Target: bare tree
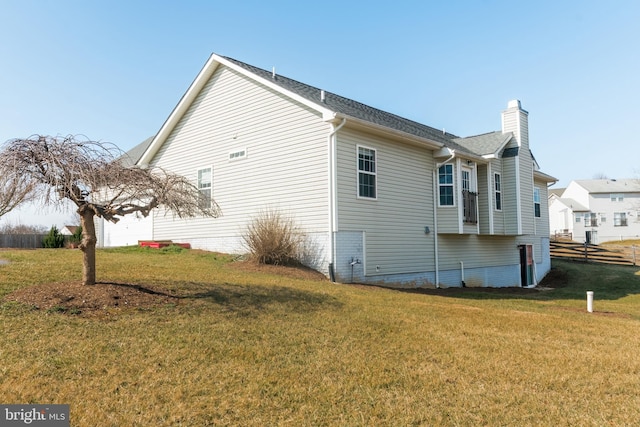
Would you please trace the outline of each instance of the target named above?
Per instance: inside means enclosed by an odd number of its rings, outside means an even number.
[[[22,174],[16,174],[7,172],[15,169],[17,165],[13,163],[13,159],[0,152],[0,218],[8,213],[24,202],[26,202],[33,198],[33,185],[32,181]]]
[[[199,216],[217,217],[221,212],[215,202],[203,203],[203,196],[187,178],[156,168],[127,167],[120,159],[123,153],[112,144],[81,139],[75,136],[57,137],[35,135],[25,139],[15,139],[7,141],[0,155],[9,160],[3,168],[8,177],[25,179],[28,186],[41,197],[45,205],[56,205],[67,199],[76,205],[83,231],[82,240],[79,246],[83,253],[83,283],[90,286],[96,283],[95,251],[96,245],[95,216],[116,223],[122,216],[138,213],[146,217],[154,208],[163,207],[180,218]]]

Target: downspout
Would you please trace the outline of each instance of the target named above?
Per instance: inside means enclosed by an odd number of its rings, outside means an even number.
[[[331,122],[331,130],[327,137],[328,147],[328,155],[329,171],[328,175],[329,195],[329,201],[328,205],[329,213],[329,252],[330,256],[329,269],[330,280],[335,283],[335,270],[334,268],[336,259],[335,248],[335,236],[337,212],[337,205],[336,201],[337,193],[336,183],[337,179],[336,174],[336,157],[337,153],[336,144],[336,133],[342,128],[346,122],[346,118],[343,118],[340,124],[336,126]]]
[[[436,162],[434,171],[433,172],[433,192],[434,228],[434,250],[435,254],[434,258],[435,262],[435,287],[439,289],[439,264],[438,229],[438,225],[437,208],[438,204],[437,179],[437,172],[440,166],[452,160],[455,156],[455,151],[451,149],[451,155],[445,162],[439,163]]]

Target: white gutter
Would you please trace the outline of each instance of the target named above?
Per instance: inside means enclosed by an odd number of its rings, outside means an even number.
[[[329,116],[325,116],[322,118],[326,121],[332,120],[335,118],[339,118],[348,119],[350,123],[350,127],[356,125],[369,130],[373,129],[380,133],[404,140],[404,141],[414,143],[433,150],[440,150],[444,148],[444,144],[434,141],[402,131],[393,129],[383,125],[378,124],[354,117],[340,113],[334,113]]]
[[[494,200],[496,190],[495,187],[495,183],[491,183],[494,178],[491,163],[488,163],[487,168],[487,178],[488,200],[488,204],[489,226],[489,234],[492,235],[494,234],[494,217],[495,213]],[[501,190],[502,193],[502,187]]]
[[[337,205],[336,201],[337,193],[337,170],[336,166],[337,146],[337,142],[336,133],[347,123],[344,117],[339,125],[330,124],[331,130],[327,136],[328,150],[328,176],[329,198],[328,208],[329,220],[329,243],[330,265],[329,263],[330,276],[333,280],[336,259],[335,246],[335,232],[337,228]]]
[[[440,163],[436,162],[435,167],[433,173],[433,198],[434,220],[434,251],[435,273],[435,287],[439,289],[439,275],[438,234],[438,223],[437,210],[438,206],[437,177],[437,172],[439,167],[447,163],[452,160],[455,156],[455,151],[447,148],[448,152],[450,153],[450,157],[445,161]]]
[[[521,159],[517,158],[515,164],[516,188],[516,202],[517,224],[517,235],[523,235],[522,212],[522,203],[521,196],[522,198],[521,185],[522,181],[520,175],[520,160]]]

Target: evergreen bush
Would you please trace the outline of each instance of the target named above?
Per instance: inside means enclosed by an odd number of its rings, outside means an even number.
[[[43,248],[63,248],[65,241],[64,235],[62,235],[56,226],[52,226],[52,227],[47,235],[43,240]]]

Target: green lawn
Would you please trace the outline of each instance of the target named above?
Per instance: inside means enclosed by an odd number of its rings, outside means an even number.
[[[151,285],[185,296],[179,302],[150,309],[130,309],[110,312],[108,316],[88,317],[48,312],[13,303],[0,304],[0,403],[69,403],[72,426],[345,425],[350,426],[467,425],[637,425],[640,421],[640,281],[638,269],[557,262],[553,267],[568,272],[569,285],[555,290],[521,295],[469,291],[456,297],[336,284],[320,280],[305,280],[238,269],[229,256],[195,251],[103,250],[98,253],[98,280]],[[80,280],[80,253],[75,250],[0,251],[0,258],[11,261],[0,267],[0,298],[13,290],[41,283]],[[595,291],[594,314],[586,313],[585,290]]]

